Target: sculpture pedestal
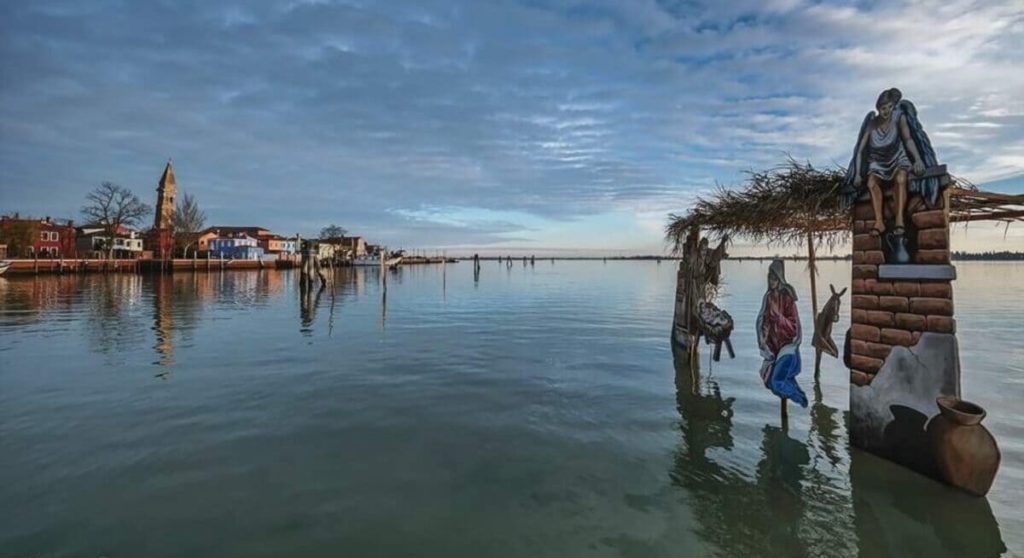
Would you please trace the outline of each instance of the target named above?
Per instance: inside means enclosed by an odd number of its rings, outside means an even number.
[[[911,241],[912,264],[890,264],[883,246],[883,237],[870,236],[873,212],[869,200],[860,200],[854,207],[854,239],[850,355],[851,378],[850,419],[851,442],[856,446],[941,480],[934,454],[925,431],[927,421],[937,414],[936,399],[942,396],[960,397],[960,370],[951,281],[956,278],[956,271],[949,261],[949,223],[944,207],[930,208],[916,195],[908,202],[907,233]]]

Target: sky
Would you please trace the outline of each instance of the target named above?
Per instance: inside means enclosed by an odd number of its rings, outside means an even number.
[[[807,2],[799,0],[684,1],[680,0],[469,0],[164,2],[102,1],[14,1],[0,3],[0,212],[77,218],[86,192],[105,180],[131,188],[151,205],[164,164],[173,158],[179,188],[197,197],[212,225],[261,225],[285,235],[310,235],[331,222],[393,248],[445,250],[451,253],[608,255],[664,252],[667,213],[684,211],[697,194],[742,183],[745,171],[776,166],[790,156],[820,166],[847,165],[862,119],[883,89],[897,86],[914,105],[938,155],[954,174],[1003,192],[1024,193],[1024,1]],[[1024,250],[1024,227],[975,223],[953,235],[955,250]],[[738,242],[734,254],[788,252]]]

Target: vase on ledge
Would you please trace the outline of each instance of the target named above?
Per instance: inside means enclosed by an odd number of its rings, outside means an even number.
[[[946,482],[977,496],[984,496],[991,488],[1001,460],[1001,455],[994,437],[981,423],[986,415],[985,410],[978,405],[953,397],[940,397],[936,400],[940,413],[927,424],[927,433],[941,475]]]

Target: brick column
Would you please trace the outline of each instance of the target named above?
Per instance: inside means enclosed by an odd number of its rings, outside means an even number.
[[[919,196],[909,199],[905,235],[913,263],[901,265],[887,264],[886,236],[874,237],[869,234],[874,225],[872,208],[868,200],[858,201],[854,207],[854,223],[849,356],[851,389],[851,441],[856,445],[932,476],[936,474],[923,429],[925,420],[938,413],[934,398],[943,395],[959,395],[959,367],[951,281],[955,278],[955,269],[950,265],[948,203],[943,197],[938,208],[928,208]],[[887,231],[891,229],[891,209],[886,207]]]

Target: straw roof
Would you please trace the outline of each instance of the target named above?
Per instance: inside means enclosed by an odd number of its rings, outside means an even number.
[[[689,231],[695,228],[712,237],[744,237],[757,242],[779,245],[792,245],[804,243],[809,232],[820,242],[832,245],[840,241],[852,228],[850,212],[841,208],[839,191],[845,178],[845,170],[837,168],[818,169],[809,163],[800,163],[791,158],[786,164],[765,171],[749,172],[745,188],[739,191],[720,187],[711,195],[698,198],[691,209],[684,215],[671,215],[666,231],[667,238],[679,253]]]
[[[1015,195],[980,191],[974,188],[955,188],[950,191],[950,221],[956,223],[986,220],[1004,222],[1008,225],[1012,222],[1017,221],[1024,222],[1024,194]]]
[[[665,235],[676,253],[680,252],[688,233],[694,228],[713,238],[740,237],[770,245],[799,245],[805,243],[810,233],[816,243],[833,246],[847,239],[852,230],[852,213],[841,207],[839,191],[845,179],[845,168],[818,169],[809,163],[800,163],[790,158],[785,164],[765,171],[749,172],[745,187],[739,190],[720,187],[711,195],[699,197],[685,215],[670,214]],[[961,178],[954,177],[949,189],[950,221],[956,223],[985,220],[1004,222],[1024,221],[1024,196],[979,191],[976,186]]]

